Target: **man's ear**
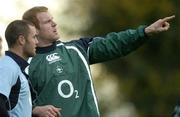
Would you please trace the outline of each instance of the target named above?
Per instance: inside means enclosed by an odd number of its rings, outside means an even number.
[[[25,43],[25,37],[23,35],[19,35],[17,42],[19,45],[24,45]]]

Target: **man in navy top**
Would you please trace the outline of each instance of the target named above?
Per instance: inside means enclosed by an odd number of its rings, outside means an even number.
[[[9,50],[5,52],[5,56],[0,59],[0,108],[0,112],[1,116],[6,117],[31,117],[32,115],[32,106],[30,88],[30,83],[28,80],[28,76],[25,72],[25,68],[29,65],[28,64],[26,60],[30,57],[35,55],[36,47],[36,46],[38,42],[36,36],[37,38],[37,33],[36,29],[33,24],[27,21],[23,20],[16,20],[12,22],[11,22],[6,29],[5,34],[5,35]]]

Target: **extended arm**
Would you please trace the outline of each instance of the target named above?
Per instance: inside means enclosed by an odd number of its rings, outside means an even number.
[[[141,26],[135,30],[134,29],[130,29],[125,31],[121,31],[117,33],[113,32],[108,34],[104,37],[95,37],[89,47],[88,56],[89,54],[89,59],[91,64],[105,61],[113,59],[124,56],[135,50],[143,44],[148,39],[147,37],[154,34],[166,31],[169,29],[170,25],[170,24],[167,22],[171,20],[176,16],[172,16],[161,19],[160,19],[148,26]]]

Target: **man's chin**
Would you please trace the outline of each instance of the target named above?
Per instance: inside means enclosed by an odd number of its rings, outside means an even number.
[[[56,41],[60,39],[60,36],[56,36],[54,39],[55,41],[56,39]]]
[[[35,53],[33,53],[29,56],[32,57],[33,57],[37,54]]]

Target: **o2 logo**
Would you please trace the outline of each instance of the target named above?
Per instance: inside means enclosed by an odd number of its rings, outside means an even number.
[[[78,91],[79,90],[74,90],[73,84],[68,80],[61,80],[63,81],[59,82],[58,87],[58,92],[61,97],[66,98],[71,98],[69,97],[73,96],[74,92],[75,94],[75,98],[79,98]],[[62,85],[68,85],[69,89],[69,92],[65,94],[62,90]]]

